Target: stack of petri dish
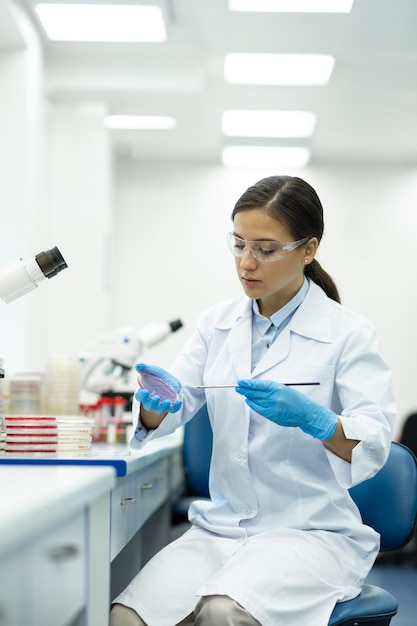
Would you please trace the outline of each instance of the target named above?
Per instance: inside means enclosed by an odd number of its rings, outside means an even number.
[[[6,434],[4,430],[2,425],[0,432],[0,454],[1,454],[5,453],[6,445]]]
[[[58,453],[77,454],[85,454],[91,452],[92,434],[95,420],[91,418],[82,416],[74,417],[57,416],[58,446]]]
[[[40,455],[49,454],[65,454],[70,455],[91,453],[92,432],[94,420],[87,417],[71,417],[60,416],[56,417],[46,416],[6,416],[4,420],[5,426],[5,454],[18,455],[36,454]]]
[[[9,405],[9,412],[18,415],[38,415],[42,413],[43,377],[43,375],[38,373],[20,373],[10,378],[9,385],[9,394],[10,398]]]
[[[78,411],[80,388],[80,365],[78,359],[69,355],[55,355],[49,360],[45,378],[45,410],[47,414],[54,415],[77,415]]]

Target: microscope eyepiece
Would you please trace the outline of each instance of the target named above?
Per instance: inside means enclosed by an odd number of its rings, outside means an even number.
[[[36,261],[38,264],[44,275],[48,279],[58,274],[59,272],[68,267],[63,257],[58,248],[55,246],[49,250],[41,252],[35,256]]]
[[[178,330],[183,327],[183,323],[180,319],[176,319],[169,322],[169,326],[170,326],[172,332],[176,332]]]

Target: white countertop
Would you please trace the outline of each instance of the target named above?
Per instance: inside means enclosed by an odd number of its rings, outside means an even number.
[[[116,482],[115,470],[111,467],[65,466],[56,465],[52,466],[35,465],[30,467],[17,465],[2,465],[0,469],[0,490],[1,496],[0,519],[0,554],[12,549],[58,522],[66,519],[112,489]]]

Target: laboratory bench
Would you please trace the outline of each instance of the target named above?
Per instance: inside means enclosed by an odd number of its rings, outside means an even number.
[[[123,445],[93,444],[91,455],[69,457],[60,455],[30,456],[0,455],[0,482],[2,493],[0,513],[0,626],[107,626],[110,601],[124,588],[150,557],[170,541],[170,511],[172,499],[181,491],[183,483],[182,454],[182,432],[150,442],[142,451],[134,451]]]

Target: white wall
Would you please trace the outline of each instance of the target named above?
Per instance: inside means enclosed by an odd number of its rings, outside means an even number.
[[[44,250],[58,246],[69,267],[56,277],[41,282],[38,288],[22,298],[7,305],[0,299],[0,354],[8,374],[25,371],[43,371],[50,357],[55,354],[79,354],[81,347],[96,334],[108,329],[111,270],[113,181],[112,172],[112,157],[108,133],[102,123],[107,110],[102,103],[63,103],[44,100],[43,52],[37,33],[18,3],[13,3],[13,17],[22,36],[22,45],[17,50],[0,48],[0,267],[21,258],[27,260]]]
[[[36,253],[57,245],[68,265],[59,275],[41,283],[36,291],[26,296],[30,305],[27,365],[29,369],[43,369],[50,355],[63,353],[78,355],[84,343],[107,328],[110,308],[110,270],[113,190],[111,153],[107,134],[104,129],[103,120],[106,111],[101,104],[66,104],[49,102],[46,108],[45,139],[45,151],[43,165],[43,195],[32,231],[32,250]]]
[[[37,194],[39,139],[40,92],[42,83],[42,54],[23,12],[17,10],[15,15],[22,33],[22,42],[18,47],[7,49],[0,47],[0,180],[0,266],[19,259],[27,253],[30,243],[31,221],[36,206]],[[14,369],[20,364],[27,354],[27,330],[25,322],[27,317],[28,303],[23,299],[15,302],[13,307],[6,307],[0,300],[0,358],[5,358],[5,364]]]
[[[201,311],[216,302],[241,293],[231,255],[226,249],[225,234],[231,228],[230,214],[236,200],[249,185],[271,172],[256,170],[229,170],[214,166],[170,164],[141,164],[130,161],[120,161],[116,175],[114,285],[112,292],[112,322],[115,326],[129,324],[140,326],[154,319],[162,321],[178,317],[183,319],[185,328],[144,355],[147,360],[168,366],[185,339],[190,335]],[[414,351],[417,344],[417,296],[414,290],[415,262],[415,244],[417,228],[417,169],[397,168],[358,168],[310,168],[292,173],[302,176],[315,187],[324,205],[326,228],[318,259],[336,281],[345,305],[365,315],[375,323],[380,333],[382,353],[392,368],[399,411],[398,427],[406,414],[417,407],[414,359]]]

